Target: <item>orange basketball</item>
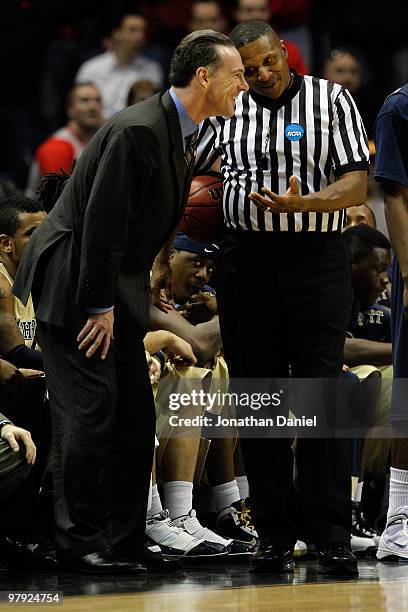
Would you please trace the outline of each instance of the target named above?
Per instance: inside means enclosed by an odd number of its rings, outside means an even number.
[[[179,224],[178,229],[194,240],[204,243],[212,242],[218,239],[223,229],[223,211],[222,207],[223,189],[223,183],[221,175],[215,172],[194,177],[191,184],[190,192],[185,210],[182,218]]]

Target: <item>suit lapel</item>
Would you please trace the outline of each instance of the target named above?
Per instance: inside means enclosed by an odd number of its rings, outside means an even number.
[[[186,168],[184,158],[184,149],[182,139],[182,135],[177,110],[171,97],[167,90],[161,98],[163,106],[165,110],[168,124],[170,141],[172,148],[172,155],[171,155],[173,170],[176,176],[176,210],[178,216],[184,199],[184,195],[186,174]]]

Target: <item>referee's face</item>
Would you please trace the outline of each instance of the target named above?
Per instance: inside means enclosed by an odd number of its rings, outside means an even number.
[[[275,99],[279,98],[290,84],[290,74],[287,59],[287,53],[286,49],[278,37],[272,37],[265,35],[252,42],[242,46],[239,50],[245,70],[245,76],[250,88],[257,93]]]

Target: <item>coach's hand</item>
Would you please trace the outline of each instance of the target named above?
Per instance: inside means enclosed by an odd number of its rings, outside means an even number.
[[[90,314],[85,325],[77,337],[77,341],[79,344],[78,349],[81,350],[87,348],[86,355],[87,358],[92,357],[96,350],[100,348],[102,352],[100,356],[103,361],[106,357],[113,337],[113,331],[114,317],[113,310],[107,312],[101,313]]]
[[[306,208],[306,203],[304,199],[300,194],[298,182],[295,176],[292,175],[289,180],[289,186],[285,195],[281,196],[264,187],[263,186],[262,191],[266,196],[266,197],[258,193],[252,192],[249,195],[249,199],[259,208],[265,212],[288,212],[286,213],[303,212]]]

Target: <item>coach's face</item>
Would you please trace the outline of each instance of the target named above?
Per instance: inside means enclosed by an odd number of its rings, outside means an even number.
[[[240,54],[233,46],[217,46],[217,52],[219,60],[218,66],[212,73],[208,73],[208,81],[206,93],[208,112],[208,116],[218,116],[233,117],[235,110],[235,102],[238,95],[243,91],[248,91],[248,85],[244,77],[244,69]]]
[[[286,49],[278,37],[264,35],[256,40],[243,46],[239,50],[245,70],[245,77],[252,91],[274,99],[278,99],[289,85],[291,80],[287,58],[287,53]]]

